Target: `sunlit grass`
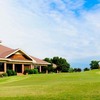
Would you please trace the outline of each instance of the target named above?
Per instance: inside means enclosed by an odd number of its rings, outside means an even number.
[[[77,73],[68,73],[50,74],[42,74],[30,75],[16,76],[4,78],[0,78],[0,100],[100,100],[100,80],[100,70],[96,70],[92,71]]]

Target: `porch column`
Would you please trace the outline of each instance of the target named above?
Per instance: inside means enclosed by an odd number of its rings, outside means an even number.
[[[30,68],[30,69],[34,69],[34,67],[31,63]]]
[[[15,64],[13,64],[13,71],[15,71]]]
[[[39,72],[41,72],[41,66],[39,66]]]
[[[24,73],[24,64],[22,64],[22,73]]]
[[[4,72],[6,73],[7,70],[7,66],[5,65],[7,65],[5,61],[4,66]]]
[[[46,74],[48,74],[48,70],[46,70]]]

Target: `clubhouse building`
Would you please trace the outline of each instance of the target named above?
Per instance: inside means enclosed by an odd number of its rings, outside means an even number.
[[[35,57],[29,55],[24,52],[23,50],[19,49],[13,49],[5,46],[0,43],[0,73],[4,73],[5,72],[9,69],[13,70],[17,72],[17,74],[23,74],[25,69],[31,69],[38,68],[39,72],[42,72],[43,67],[47,67],[50,63],[47,62]]]

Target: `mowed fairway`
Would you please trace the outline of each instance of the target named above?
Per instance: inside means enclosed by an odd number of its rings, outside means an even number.
[[[0,78],[0,100],[100,100],[100,70],[95,70],[93,71],[84,72],[78,73],[68,73],[50,74],[41,74],[29,75],[17,76],[2,78]]]

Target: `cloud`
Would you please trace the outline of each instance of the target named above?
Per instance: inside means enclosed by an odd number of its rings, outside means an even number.
[[[99,40],[100,24],[99,26],[100,20],[99,21],[100,15],[100,6],[99,4],[95,4],[92,8],[88,10],[84,9],[84,4],[87,2],[84,0],[79,1],[73,0],[74,1],[68,0],[49,0],[51,1],[43,0],[34,1],[32,0],[6,0],[4,1],[0,1],[0,38],[4,43],[5,44],[14,48],[19,47],[21,48],[30,54],[41,58],[48,57],[59,56],[67,58],[69,61],[73,62],[79,59],[84,59],[90,57],[90,58],[94,56],[96,57],[100,56],[100,45]]]

